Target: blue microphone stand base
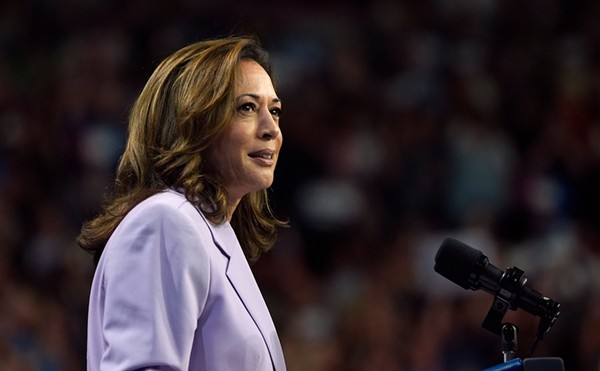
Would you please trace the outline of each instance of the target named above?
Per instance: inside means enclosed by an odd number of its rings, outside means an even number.
[[[519,358],[515,358],[511,360],[488,368],[487,368],[481,371],[521,371],[523,368],[523,363],[521,359]]]

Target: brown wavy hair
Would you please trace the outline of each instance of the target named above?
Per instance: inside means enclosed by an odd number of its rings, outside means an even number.
[[[99,215],[93,219],[84,223],[76,242],[85,250],[93,254],[97,262],[111,234],[129,211],[139,203],[149,197],[168,188],[182,188],[187,200],[196,205],[212,223],[219,224],[225,222],[228,205],[226,192],[216,178],[207,172],[204,160],[207,149],[226,129],[235,112],[233,91],[237,77],[237,64],[244,59],[255,60],[273,78],[269,57],[256,38],[250,37],[232,36],[198,42],[180,49],[161,62],[151,76],[131,109],[129,120],[127,145],[118,165],[113,193]],[[261,254],[272,247],[277,236],[277,227],[288,224],[275,217],[269,205],[267,189],[244,195],[230,221],[249,261],[254,262]],[[210,210],[202,209],[200,203],[201,198],[211,200],[215,207]]]

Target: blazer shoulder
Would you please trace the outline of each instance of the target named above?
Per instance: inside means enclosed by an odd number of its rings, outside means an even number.
[[[204,251],[208,246],[213,244],[212,232],[197,208],[182,195],[175,192],[165,191],[148,198],[138,204],[128,213],[117,227],[107,242],[103,256],[121,255],[130,252],[144,252],[152,254],[157,252],[156,246],[160,246],[170,253],[177,251],[192,254],[202,253],[197,246],[205,246]]]
[[[159,217],[165,214],[178,213],[183,213],[192,216],[201,217],[200,212],[193,204],[189,202],[183,194],[170,190],[166,190],[149,197],[141,202],[133,208],[125,218],[134,217],[141,214],[151,218],[154,217]]]
[[[123,219],[113,234],[115,237],[125,233],[142,229],[146,230],[150,228],[156,231],[161,230],[167,231],[173,229],[195,230],[203,234],[210,234],[209,226],[201,212],[180,193],[168,190],[153,195],[136,205]]]
[[[175,208],[179,208],[188,206],[193,207],[193,206],[186,198],[183,194],[170,190],[164,190],[149,197],[138,204],[134,209],[141,208],[152,208],[156,207]]]

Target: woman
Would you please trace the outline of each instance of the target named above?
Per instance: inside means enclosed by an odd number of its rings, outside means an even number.
[[[274,325],[248,264],[273,245],[277,227],[286,225],[274,217],[269,207],[266,190],[271,185],[282,141],[279,125],[281,103],[275,92],[267,54],[253,38],[231,37],[200,42],[183,48],[164,60],[153,73],[133,107],[130,115],[128,141],[117,171],[114,197],[102,214],[84,225],[78,241],[83,248],[96,254],[97,266],[91,289],[88,325],[88,370],[285,370],[283,355]]]

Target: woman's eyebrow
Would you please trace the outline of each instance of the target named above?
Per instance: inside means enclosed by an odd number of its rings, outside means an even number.
[[[250,97],[256,100],[260,100],[261,98],[261,96],[257,94],[247,93],[246,93],[238,96],[237,99],[239,99],[243,97]],[[271,103],[277,103],[281,104],[282,102],[280,98],[276,97],[271,100]]]

